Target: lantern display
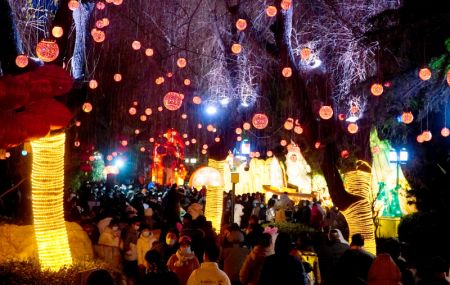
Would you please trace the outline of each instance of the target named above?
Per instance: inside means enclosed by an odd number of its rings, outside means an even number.
[[[282,70],[282,75],[286,78],[288,78],[292,76],[292,69],[289,67],[284,67]]]
[[[181,116],[182,119],[187,119],[187,114],[183,113]]]
[[[370,88],[372,94],[375,96],[380,96],[383,92],[383,87],[382,85],[378,83],[374,83],[373,85],[372,83],[371,90]]]
[[[122,80],[122,75],[119,73],[115,73],[113,77],[114,81],[119,82]]]
[[[445,127],[441,129],[441,135],[444,137],[448,137],[450,133],[450,130],[446,127]]]
[[[430,69],[428,68],[421,68],[419,71],[419,78],[424,81],[428,80],[430,79],[432,74]]]
[[[250,130],[251,128],[251,127],[250,123],[246,122],[243,124],[243,129],[246,130]]]
[[[274,6],[269,6],[266,8],[266,12],[267,16],[272,17],[276,16],[277,12],[277,8]]]
[[[221,138],[220,140],[220,137],[217,137],[215,138],[215,142],[218,142],[216,143],[220,142]]]
[[[235,139],[238,141],[242,141],[242,138],[243,137],[239,136]]]
[[[280,141],[280,145],[282,146],[286,146],[287,145],[287,141],[283,139]]]
[[[58,57],[59,53],[59,48],[56,42],[51,40],[46,40],[44,39],[39,42],[36,47],[36,53],[39,58],[43,61],[45,62],[49,62],[53,61]]]
[[[350,123],[347,128],[348,132],[352,134],[354,134],[358,132],[358,125],[355,123]]]
[[[236,28],[240,31],[242,31],[246,29],[247,25],[247,21],[244,19],[238,19],[236,22]]]
[[[285,10],[291,9],[290,8],[292,4],[292,0],[282,0],[280,6],[281,4],[281,8]]]
[[[189,86],[191,83],[190,79],[184,79],[183,83],[184,83],[185,86]]]
[[[302,48],[300,51],[300,56],[302,60],[309,60],[311,56],[312,53],[310,48]]]
[[[95,80],[93,79],[89,81],[89,85],[88,83],[90,89],[96,89],[98,86],[98,82]]]
[[[286,130],[292,130],[294,127],[294,120],[292,118],[288,118],[285,122],[284,125],[283,125]]]
[[[303,129],[300,125],[296,125],[294,128],[294,132],[297,134],[301,134],[303,133]]]
[[[150,116],[152,113],[152,109],[150,108],[146,108],[145,111],[144,111],[147,116]]]
[[[54,26],[52,29],[52,34],[55,38],[59,38],[62,37],[63,33],[63,28],[59,26]]]
[[[242,134],[242,129],[240,128],[236,128],[235,133],[239,135]]]
[[[260,113],[258,113],[253,116],[252,121],[253,126],[257,129],[263,129],[267,127],[268,125],[269,120],[267,115]]]
[[[150,48],[147,48],[145,51],[145,55],[149,57],[153,56],[154,52],[154,50]]]
[[[421,134],[419,134],[416,139],[418,143],[423,143],[424,141],[423,135]]]
[[[84,112],[88,113],[92,111],[92,107],[93,108],[91,103],[87,102],[83,104],[82,109]]]
[[[341,158],[345,159],[349,157],[349,151],[347,150],[342,150],[341,153]]]
[[[194,96],[192,100],[194,104],[201,104],[202,100],[199,96]]]
[[[432,133],[428,130],[424,131],[423,130],[422,136],[425,142],[426,140],[427,142],[431,140],[432,138]]]
[[[29,61],[27,56],[22,54],[16,57],[15,62],[18,67],[23,68],[27,66]]]
[[[232,43],[231,50],[234,54],[238,54],[241,53],[242,49],[242,46],[239,44],[238,43],[234,43],[233,45]]]
[[[134,40],[132,43],[132,49],[135,50],[139,50],[141,48],[141,44],[140,41]]]
[[[141,121],[144,122],[147,120],[147,116],[145,115],[141,115],[140,118]]]
[[[410,124],[413,121],[414,117],[412,113],[410,112],[403,112],[401,118],[402,122],[406,124]]]
[[[100,43],[104,41],[106,37],[104,32],[101,30],[94,28],[93,30],[92,28],[91,35],[92,37],[95,42]]]
[[[187,64],[187,60],[185,58],[181,57],[182,58],[178,58],[177,61],[177,66],[180,68],[185,68]]]
[[[327,120],[331,118],[332,118],[333,114],[333,110],[331,106],[325,105],[326,106],[322,106],[319,111],[319,114],[322,119]]]
[[[73,11],[79,8],[80,4],[77,0],[71,0],[68,2],[68,6],[71,11]]]

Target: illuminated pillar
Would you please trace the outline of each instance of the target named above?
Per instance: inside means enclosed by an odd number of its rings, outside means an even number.
[[[68,237],[64,217],[63,203],[64,185],[64,159],[65,133],[43,138],[31,142],[33,154],[32,172],[31,176],[32,186],[32,205],[34,221],[34,226],[40,264],[42,268],[56,270],[63,266],[72,264],[72,259],[68,241]]]
[[[206,193],[206,199],[205,216],[207,220],[212,222],[212,225],[216,232],[216,233],[220,233],[221,226],[223,207],[223,186],[208,186]]]

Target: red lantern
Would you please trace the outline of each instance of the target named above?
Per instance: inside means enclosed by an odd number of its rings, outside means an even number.
[[[164,77],[161,76],[157,78],[156,77],[155,82],[158,86],[159,85],[163,84],[165,80]]]
[[[135,50],[139,50],[141,47],[141,43],[138,41],[136,40],[132,42],[132,49]]]
[[[428,130],[424,131],[423,130],[422,136],[425,142],[426,141],[430,141],[432,138],[432,133]]]
[[[194,138],[192,140],[191,138],[191,143],[194,144],[198,141]]]
[[[332,118],[333,114],[333,110],[331,106],[325,105],[326,106],[322,106],[319,111],[319,114],[322,119],[327,120],[331,118]]]
[[[282,146],[286,146],[287,144],[286,139],[285,141],[284,139],[280,141],[280,145]]]
[[[292,69],[289,67],[284,67],[282,70],[282,75],[287,78],[291,77],[292,75]]]
[[[28,57],[25,55],[22,54],[17,56],[15,62],[18,67],[23,68],[27,66],[28,64]]]
[[[119,82],[122,80],[122,75],[119,73],[115,73],[113,77],[114,81]]]
[[[410,124],[413,121],[414,117],[412,113],[410,112],[403,112],[402,116],[401,117],[402,122],[406,124]]]
[[[252,121],[253,126],[257,129],[263,129],[267,127],[269,120],[266,114],[258,113],[253,116]]]
[[[56,42],[51,40],[46,40],[44,39],[39,42],[36,47],[36,53],[39,58],[43,61],[45,62],[49,62],[53,61],[58,57],[59,53],[59,48]]]
[[[238,54],[241,53],[242,49],[241,45],[237,43],[233,43],[235,44],[232,44],[231,49],[234,54]]]
[[[280,6],[281,4],[282,9],[287,10],[291,7],[292,3],[292,0],[282,0]]]
[[[102,2],[97,2],[96,7],[98,10],[103,10],[105,8],[105,4]]]
[[[177,61],[177,66],[180,68],[185,68],[187,64],[187,60],[185,58],[181,57],[182,58],[178,58]]]
[[[423,143],[424,141],[423,135],[421,134],[419,134],[416,139],[418,143]]]
[[[145,111],[144,111],[147,116],[150,116],[152,113],[152,109],[150,108],[146,108]]]
[[[141,152],[145,152],[145,147],[141,147],[140,150]]]
[[[80,127],[81,126],[81,122],[80,121],[76,121],[75,124],[76,127]]]
[[[321,144],[318,140],[315,144],[315,148],[318,149],[320,148]]]
[[[73,11],[79,8],[80,4],[77,0],[70,0],[68,3],[68,5],[69,9]]]
[[[294,120],[292,118],[288,118],[285,122],[283,126],[286,130],[292,130],[294,126]]]
[[[59,38],[62,37],[63,33],[63,28],[59,26],[54,26],[52,29],[52,34],[55,38]]]
[[[121,5],[123,2],[123,0],[113,0],[113,4],[116,5]]]
[[[269,6],[266,8],[266,12],[267,16],[272,17],[276,16],[277,12],[277,8],[274,6]]]
[[[92,89],[96,89],[98,86],[98,82],[95,80],[93,79],[89,81],[89,87]]]
[[[296,125],[294,128],[294,132],[297,134],[301,134],[303,133],[303,129],[300,125]]]
[[[344,121],[346,117],[345,114],[340,113],[338,116],[338,118],[340,121]]]
[[[193,103],[199,105],[197,104],[201,104],[202,100],[199,96],[194,96],[192,100],[193,100]]]
[[[76,147],[79,147],[80,145],[80,141],[76,140],[74,143],[75,148]]]
[[[137,135],[141,132],[140,131],[139,129],[135,129],[134,133]]]
[[[240,31],[242,31],[246,29],[247,25],[247,21],[244,19],[238,19],[236,22],[236,28]]]
[[[189,86],[191,83],[190,79],[184,79],[183,83],[184,83],[185,86]]]
[[[450,133],[450,130],[446,127],[445,127],[441,129],[441,135],[444,137],[448,137]]]
[[[432,74],[430,69],[428,68],[421,68],[419,71],[419,78],[424,81],[428,80],[430,79]]]
[[[448,85],[450,86],[450,69],[447,73],[446,80]]]
[[[101,30],[95,28],[91,30],[91,36],[92,36],[94,41],[98,43],[100,43],[104,41],[106,36],[105,37],[105,33]]]
[[[344,160],[345,159],[349,157],[349,151],[347,150],[342,150],[341,152],[341,156]]]
[[[140,118],[141,121],[144,122],[147,120],[147,116],[145,115],[141,115]]]
[[[308,60],[311,56],[312,53],[310,48],[302,48],[300,52],[300,56],[302,60]]]
[[[187,114],[183,113],[181,116],[182,119],[187,119]]]
[[[235,131],[235,133],[239,135],[242,134],[242,129],[240,128],[236,128]]]
[[[122,146],[126,147],[128,145],[128,141],[126,140],[122,140],[121,143]]]
[[[347,128],[349,133],[354,134],[358,132],[358,125],[355,123],[350,123]]]
[[[250,130],[251,128],[251,127],[250,123],[246,122],[243,124],[243,129],[246,130]]]
[[[88,113],[92,111],[92,107],[93,108],[91,103],[87,102],[83,104],[82,109],[84,112]]]
[[[169,110],[173,111],[178,110],[181,106],[183,102],[184,95],[181,94],[176,92],[169,92],[164,96],[163,101],[163,103],[165,107]]]
[[[153,56],[154,52],[153,49],[149,48],[148,47],[145,51],[145,55],[149,57]]]
[[[240,136],[239,135],[236,139],[238,140],[236,141],[242,141],[242,137]]]
[[[218,142],[216,143],[220,142],[221,138],[220,140],[220,137],[217,137],[215,138],[215,142]]]
[[[371,93],[375,96],[380,96],[383,92],[383,87],[382,85],[378,83],[374,83],[373,85],[372,83],[371,89]]]
[[[107,155],[106,159],[109,161],[112,161],[113,157],[112,155]]]

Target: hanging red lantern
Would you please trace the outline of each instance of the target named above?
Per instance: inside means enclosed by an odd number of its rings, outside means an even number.
[[[242,134],[242,129],[240,128],[236,128],[235,131],[235,133],[239,135]]]
[[[178,58],[177,61],[177,66],[180,68],[185,68],[187,64],[187,60],[185,58],[181,57],[182,58]]]
[[[294,132],[297,134],[301,134],[303,133],[303,129],[300,125],[296,125],[294,128]]]
[[[157,78],[156,77],[155,82],[158,86],[159,85],[163,84],[165,80],[164,77],[161,76]]]
[[[428,130],[424,131],[423,130],[422,136],[425,142],[426,140],[427,142],[431,140],[432,138],[432,133]]]
[[[403,112],[401,118],[402,122],[406,124],[410,124],[413,121],[414,117],[412,113],[410,112]]]
[[[372,83],[371,89],[371,93],[375,96],[380,96],[383,92],[383,87],[382,85],[378,83],[374,83],[373,85]]]
[[[242,138],[243,137],[239,136],[235,139],[238,141],[242,141]]]
[[[218,142],[216,143],[220,142],[221,138],[220,140],[220,137],[217,137],[215,138],[215,142]]]
[[[267,16],[272,17],[276,16],[277,12],[277,8],[274,6],[269,6],[266,8],[266,12]]]
[[[150,116],[152,113],[152,109],[150,108],[146,108],[145,111],[144,111],[147,116]]]
[[[112,155],[107,155],[106,159],[109,161],[112,161],[113,157]]]
[[[82,109],[84,112],[88,113],[92,111],[92,107],[93,108],[91,103],[87,102],[83,104]]]
[[[232,43],[231,49],[234,54],[238,54],[241,53],[242,49],[242,46],[240,44],[236,43],[234,43],[233,45]]]
[[[349,157],[349,151],[347,150],[342,150],[341,153],[341,158],[346,159]]]
[[[269,121],[268,116],[262,113],[258,113],[253,116],[252,121],[253,126],[257,129],[263,129],[267,127]]]
[[[91,36],[92,36],[94,41],[98,43],[100,43],[104,41],[106,37],[104,32],[101,30],[95,28],[91,30]]]
[[[358,125],[355,123],[350,123],[347,128],[348,132],[352,134],[354,134],[358,132]]]
[[[71,11],[73,11],[79,8],[80,4],[77,0],[71,0],[68,2],[68,6]]]
[[[450,87],[450,69],[447,73],[446,78],[447,83]]]
[[[340,121],[344,121],[346,117],[345,114],[340,113],[339,115],[338,113],[338,118]]]
[[[154,52],[154,50],[150,48],[147,48],[145,51],[145,55],[149,57],[153,56]]]
[[[135,39],[132,43],[132,49],[134,50],[138,50],[141,48],[141,44],[140,41],[136,40]]]
[[[134,133],[137,135],[141,132],[140,131],[139,129],[135,129]]]
[[[281,4],[282,9],[286,10],[290,9],[290,8],[292,4],[292,0],[282,0],[280,6]]]
[[[251,127],[250,123],[246,122],[243,124],[243,129],[246,130],[250,130],[251,128]]]
[[[18,67],[23,68],[27,66],[29,61],[27,56],[22,54],[16,57],[15,62]]]
[[[284,123],[283,127],[287,130],[292,130],[294,126],[294,122],[293,118],[288,118]]]
[[[113,0],[113,4],[116,5],[121,5],[123,2],[123,0]]]
[[[194,104],[201,104],[202,100],[199,96],[194,96],[192,100]]]
[[[80,127],[81,126],[81,122],[80,121],[76,121],[75,124],[76,127]]]
[[[320,141],[317,141],[314,146],[315,146],[316,149],[319,149],[321,145]]]
[[[312,54],[312,53],[311,49],[306,47],[307,48],[302,48],[300,51],[300,56],[302,60],[309,60]]]
[[[446,127],[445,127],[441,129],[441,135],[444,137],[448,137],[450,133],[450,130]]]
[[[58,57],[59,53],[59,48],[56,42],[57,41],[47,40],[44,39],[39,42],[36,47],[36,53],[39,58],[43,61],[45,62],[49,62],[53,61]]]
[[[143,122],[145,122],[147,120],[147,116],[143,114],[143,115],[140,116],[140,120]]]
[[[89,88],[92,89],[96,89],[98,86],[98,82],[95,80],[93,79],[89,81]]]
[[[115,73],[113,77],[114,81],[119,82],[122,80],[122,75],[119,73]]]
[[[76,140],[74,143],[75,148],[76,147],[79,147],[80,145],[80,141]]]
[[[419,71],[419,78],[424,81],[428,80],[430,79],[432,74],[430,69],[428,68],[421,68]]]
[[[165,107],[169,110],[173,111],[178,110],[181,106],[183,102],[184,95],[181,94],[176,92],[169,92],[164,96],[163,101],[163,103]]]
[[[240,31],[242,31],[246,29],[247,25],[247,21],[244,19],[238,19],[236,22],[236,28]]]
[[[141,147],[140,150],[141,152],[145,152],[146,148],[145,150],[145,147]]]
[[[419,134],[416,139],[418,143],[423,143],[424,141],[423,135],[421,134]]]
[[[52,34],[55,38],[59,38],[62,37],[63,33],[63,28],[59,26],[54,26],[52,29]]]
[[[96,9],[101,10],[103,10],[105,8],[105,4],[102,2],[97,2],[96,7]]]
[[[280,145],[282,146],[286,146],[287,145],[287,141],[283,139],[280,141]]]
[[[191,143],[194,144],[196,144],[197,141],[194,137],[192,140],[191,138]]]
[[[286,78],[288,78],[292,76],[292,69],[289,67],[284,67],[282,70],[282,75]]]
[[[190,79],[184,79],[183,83],[184,83],[185,86],[189,86],[191,83]]]
[[[319,114],[322,119],[327,120],[331,118],[332,118],[333,114],[333,110],[331,106],[325,105],[321,107],[319,111]]]

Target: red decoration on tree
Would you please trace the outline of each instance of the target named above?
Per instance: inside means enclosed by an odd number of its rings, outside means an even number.
[[[347,128],[349,132],[349,133],[354,134],[358,132],[358,125],[355,123],[350,123]]]
[[[269,121],[268,116],[262,113],[258,113],[253,116],[252,121],[253,126],[257,129],[263,129],[267,127]]]
[[[424,81],[428,80],[430,79],[432,74],[430,69],[428,68],[421,68],[419,71],[419,78]]]
[[[59,48],[56,42],[51,40],[46,40],[44,39],[39,42],[36,47],[36,53],[39,58],[43,61],[45,62],[49,62],[53,61],[58,57],[59,53]]]
[[[371,88],[371,92],[374,96],[378,96],[382,95],[383,91],[383,87],[382,85],[378,83],[373,83],[375,84],[372,84]]]
[[[324,105],[326,106],[322,106],[319,111],[319,114],[322,119],[327,120],[331,118],[332,118],[333,114],[333,110],[331,106],[330,106]]]
[[[413,121],[414,117],[412,113],[410,112],[403,112],[402,116],[401,117],[402,122],[406,124],[410,124]]]
[[[169,110],[173,111],[177,110],[182,106],[184,95],[176,92],[168,92],[164,97],[163,102],[164,106]]]
[[[341,156],[344,160],[345,159],[349,157],[349,151],[347,150],[342,150],[341,152]]]
[[[430,141],[432,138],[432,133],[428,130],[424,131],[423,130],[422,136],[425,142],[426,141]]]
[[[445,127],[441,129],[441,135],[444,137],[448,137],[450,133],[450,130],[446,127]]]

